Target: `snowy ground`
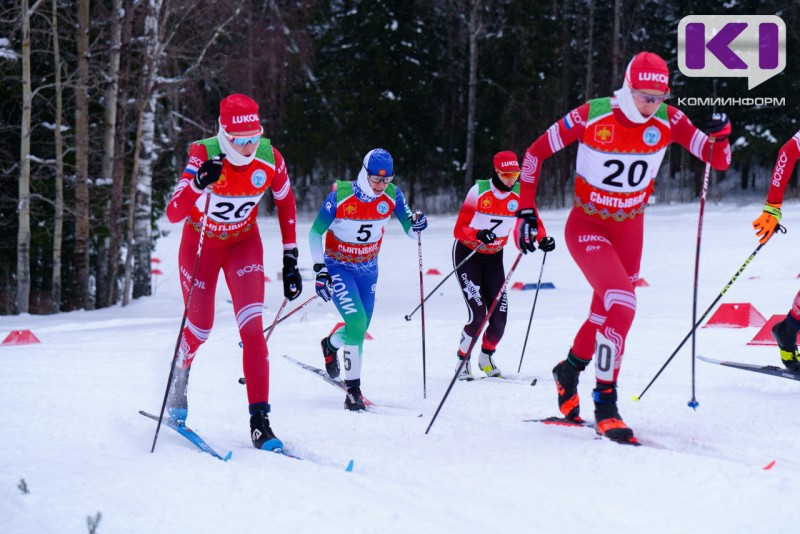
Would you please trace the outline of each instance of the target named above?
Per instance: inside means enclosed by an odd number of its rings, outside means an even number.
[[[559,247],[547,257],[543,280],[557,287],[540,293],[521,380],[457,383],[429,435],[423,434],[451,378],[459,332],[467,314],[456,283],[449,279],[426,307],[427,353],[427,399],[423,399],[420,321],[402,319],[419,301],[417,246],[393,222],[383,243],[376,311],[365,350],[362,391],[379,407],[362,415],[343,411],[343,393],[281,358],[282,353],[321,366],[319,341],[339,319],[332,304],[314,303],[278,327],[271,340],[273,428],[291,450],[307,460],[297,461],[251,448],[236,328],[224,281],[218,292],[216,326],[192,370],[189,424],[219,450],[234,452],[229,463],[214,460],[165,427],[153,455],[150,451],[155,424],[139,415],[137,410],[159,411],[182,310],[176,268],[178,225],[157,247],[162,272],[155,295],[122,308],[44,316],[0,317],[0,339],[13,329],[31,329],[43,344],[0,349],[0,532],[85,532],[87,516],[102,512],[99,533],[186,532],[666,532],[794,532],[793,504],[800,492],[796,412],[800,383],[697,362],[697,412],[686,407],[691,395],[691,352],[685,347],[638,404],[633,401],[691,327],[692,280],[698,205],[654,206],[648,210],[641,275],[651,286],[639,289],[638,314],[628,341],[620,382],[620,412],[639,437],[664,446],[632,448],[596,439],[590,429],[552,428],[521,420],[558,414],[551,367],[565,356],[578,327],[587,315],[590,292],[562,242],[566,209],[542,214]],[[800,229],[800,204],[785,205],[783,222],[791,232],[768,243],[721,302],[749,302],[766,317],[787,312],[798,286],[798,262],[790,247]],[[704,225],[699,313],[703,312],[757,246],[750,225],[761,206],[707,205]],[[704,328],[697,337],[698,355],[777,365],[776,348],[745,346],[758,329]],[[517,370],[534,291],[511,291],[509,324],[496,361],[508,373]],[[449,272],[453,217],[438,216],[423,235],[424,267]],[[276,220],[260,220],[271,279],[279,268]],[[542,255],[525,256],[512,281],[536,282]],[[264,321],[271,321],[282,299],[280,283],[269,283]],[[585,415],[591,418],[592,369],[580,383]],[[300,223],[301,266],[310,267],[306,238],[310,222]],[[428,274],[424,282],[430,290],[442,277]],[[505,263],[510,266],[517,252],[509,246]],[[314,293],[308,280],[302,300]],[[349,459],[354,459],[354,472],[344,472]],[[23,478],[31,493],[16,488]]]

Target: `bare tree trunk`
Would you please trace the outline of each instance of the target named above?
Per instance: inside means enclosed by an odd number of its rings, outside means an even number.
[[[89,12],[89,0],[78,0],[78,30],[77,34],[78,72],[76,87],[75,150],[76,175],[75,180],[75,266],[78,307],[92,310],[93,304],[89,294],[89,203],[88,180],[89,125],[88,108],[89,58],[89,31],[90,27]]]
[[[118,275],[119,271],[119,253],[123,234],[125,217],[123,213],[124,184],[125,170],[124,156],[127,139],[125,128],[128,107],[126,103],[128,99],[129,89],[131,83],[130,76],[131,58],[126,56],[125,61],[124,73],[118,77],[119,84],[116,111],[118,115],[115,136],[115,156],[112,163],[112,179],[111,200],[109,218],[110,226],[109,235],[110,239],[109,250],[113,256],[109,261],[109,282],[110,286],[106,306],[110,306],[119,301]],[[121,42],[130,44],[132,29],[131,2],[128,0],[125,5],[125,17],[123,21]]]
[[[619,69],[620,71],[620,31],[621,5],[621,0],[614,0],[613,26],[612,43],[612,79],[611,84],[621,84]]]
[[[468,95],[467,104],[467,135],[465,155],[465,188],[470,188],[473,182],[473,170],[475,142],[476,102],[478,67],[478,38],[483,29],[480,18],[481,13],[480,9],[482,0],[471,0],[470,11],[468,23],[469,63]]]
[[[110,22],[111,32],[111,46],[107,71],[108,83],[105,90],[104,101],[105,106],[104,115],[104,151],[102,163],[102,178],[109,181],[113,184],[112,178],[115,158],[116,136],[117,101],[119,86],[120,63],[123,4],[123,0],[114,0]],[[111,247],[112,240],[110,236],[105,239],[103,253],[98,255],[97,296],[97,307],[104,307],[109,305],[112,281],[109,277],[110,264],[116,262],[119,253],[117,249]],[[108,227],[112,228],[116,224],[117,212],[111,211],[109,204],[108,217]]]
[[[61,129],[63,116],[63,90],[61,78],[61,65],[60,46],[58,34],[58,0],[52,0],[53,47],[55,70],[55,92],[56,104],[54,137],[56,165],[55,186],[55,203],[53,249],[53,265],[51,289],[51,312],[56,313],[60,312],[61,292],[61,267],[63,224],[64,198],[63,191],[64,164],[63,151],[63,142]]]
[[[588,0],[588,25],[587,60],[585,96],[585,101],[591,99],[593,94],[592,86],[593,70],[593,45],[594,23],[594,0]]]
[[[152,170],[156,157],[155,134],[155,122],[156,106],[159,93],[154,89],[150,95],[147,106],[144,112],[142,135],[142,151],[139,158],[139,170],[136,180],[137,197],[134,228],[135,250],[135,256],[136,262],[133,279],[133,298],[151,295],[151,262],[152,222]]]
[[[125,265],[125,293],[123,297],[123,305],[128,304],[131,295],[136,297],[150,294],[150,234],[152,206],[151,201],[154,130],[156,97],[154,89],[161,47],[160,19],[163,0],[150,0],[147,15],[145,19],[145,66],[139,98],[142,103],[139,108],[132,177],[130,203],[128,214],[128,247]],[[133,260],[137,258],[136,276],[133,276],[134,269]]]
[[[18,206],[17,265],[16,290],[16,313],[28,313],[30,296],[30,244],[31,238],[30,221],[30,139],[32,106],[30,40],[30,20],[39,2],[30,10],[28,0],[21,0],[22,36],[22,112],[20,150],[20,178],[18,186],[19,195]]]

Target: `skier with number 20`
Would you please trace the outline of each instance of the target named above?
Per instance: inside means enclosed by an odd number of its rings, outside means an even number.
[[[713,114],[704,133],[694,126],[682,111],[663,102],[669,97],[669,71],[665,61],[655,53],[641,52],[628,63],[622,86],[612,97],[594,99],[572,110],[554,124],[527,149],[522,165],[520,203],[515,233],[517,245],[523,253],[532,252],[547,234],[536,212],[535,197],[543,161],[576,140],[578,145],[573,207],[566,222],[565,240],[570,253],[593,290],[589,316],[578,331],[567,357],[553,368],[560,412],[569,420],[581,422],[578,389],[579,375],[595,356],[596,385],[593,394],[597,432],[619,442],[635,442],[633,432],[623,421],[617,409],[617,381],[627,336],[636,312],[635,284],[638,280],[643,238],[643,215],[667,146],[675,141],[703,161],[709,161],[716,170],[725,170],[730,166],[731,152],[727,138],[732,128],[726,114]]]

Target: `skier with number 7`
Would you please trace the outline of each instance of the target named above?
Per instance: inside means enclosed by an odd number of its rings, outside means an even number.
[[[668,66],[662,58],[652,52],[640,52],[628,64],[622,86],[612,97],[594,99],[570,111],[530,145],[523,159],[519,210],[515,238],[521,253],[531,252],[545,241],[546,231],[536,211],[535,198],[543,161],[569,144],[578,142],[573,207],[566,222],[565,237],[567,248],[593,290],[589,316],[578,331],[567,357],[553,368],[560,412],[569,420],[580,421],[580,406],[577,386],[579,376],[596,354],[595,367],[596,386],[593,392],[597,432],[615,441],[634,442],[633,432],[623,421],[617,409],[617,381],[627,336],[636,312],[635,284],[638,279],[643,244],[643,215],[668,144],[677,142],[702,161],[709,161],[716,170],[728,169],[731,159],[731,149],[727,138],[732,128],[726,114],[714,114],[706,129],[707,134],[695,127],[682,111],[665,103],[670,96]]]
[[[342,347],[347,391],[344,408],[351,411],[365,411],[361,393],[361,370],[363,354],[363,344],[373,313],[378,272],[378,257],[386,224],[393,212],[405,231],[413,239],[428,226],[425,214],[413,216],[399,187],[392,183],[394,176],[393,159],[385,149],[377,148],[367,152],[355,181],[336,181],[322,205],[309,233],[310,249],[316,275],[316,293],[326,302],[332,299],[345,323],[320,341],[326,370],[330,378],[337,378],[340,373],[337,351]]]
[[[469,314],[469,321],[462,330],[457,355],[457,367],[461,368],[459,380],[473,381],[469,358],[462,367],[461,360],[470,357],[466,353],[474,337],[482,334],[477,330],[483,322],[492,300],[500,290],[506,277],[503,261],[503,250],[514,227],[515,215],[518,208],[520,187],[518,181],[520,168],[516,153],[502,150],[493,157],[494,173],[490,179],[477,181],[470,189],[458,215],[454,230],[455,241],[452,254],[454,267],[469,257],[456,274]],[[505,330],[508,308],[508,294],[504,292],[498,305],[491,317],[483,335],[478,363],[481,370],[489,377],[502,377],[502,373],[495,363],[493,356]]]

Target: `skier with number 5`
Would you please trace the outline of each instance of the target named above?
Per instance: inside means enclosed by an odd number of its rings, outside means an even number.
[[[340,373],[337,351],[342,347],[347,391],[344,408],[351,411],[365,411],[361,393],[361,372],[364,339],[373,313],[378,272],[378,256],[387,221],[393,212],[407,234],[413,239],[428,226],[424,213],[413,216],[399,187],[392,183],[394,176],[393,159],[385,149],[377,148],[368,152],[364,158],[357,179],[353,181],[336,181],[330,193],[325,199],[309,233],[310,249],[316,275],[316,293],[326,302],[332,299],[344,321],[344,325],[339,327],[321,342],[326,371],[331,378],[337,378]]]
[[[778,228],[781,217],[781,208],[786,187],[791,177],[800,154],[800,131],[798,131],[780,150],[771,175],[770,185],[765,206],[762,213],[752,223],[761,244],[765,244],[772,236]],[[800,292],[798,292],[789,311],[784,319],[773,326],[771,332],[778,345],[782,362],[787,369],[794,373],[800,373],[800,351],[798,351],[797,336],[800,329]]]
[[[574,205],[566,222],[565,239],[569,251],[593,289],[589,316],[578,331],[567,357],[553,368],[560,411],[568,420],[579,421],[578,376],[595,357],[596,386],[593,393],[597,432],[615,441],[635,442],[633,432],[623,421],[617,409],[617,381],[627,336],[636,312],[635,284],[638,280],[643,238],[643,214],[668,144],[676,142],[702,161],[709,161],[716,170],[725,170],[730,166],[731,150],[727,138],[732,128],[726,114],[714,114],[704,132],[695,127],[682,111],[665,103],[669,95],[669,71],[665,61],[654,53],[640,52],[628,64],[622,86],[612,97],[594,99],[572,110],[554,124],[528,148],[523,160],[519,211],[515,234],[517,244],[522,253],[533,252],[538,241],[541,249],[546,232],[536,210],[535,197],[542,165],[545,159],[572,143],[578,141],[574,198]]]
[[[183,424],[188,414],[187,391],[190,368],[198,349],[208,338],[213,324],[216,286],[220,269],[224,273],[230,292],[243,347],[243,366],[246,379],[252,443],[256,448],[270,450],[282,448],[284,444],[274,435],[269,422],[269,368],[268,351],[263,334],[262,313],[264,298],[264,263],[262,242],[256,220],[258,202],[267,190],[271,188],[275,202],[283,245],[283,277],[285,297],[292,300],[301,295],[302,283],[297,265],[296,224],[296,203],[282,155],[263,135],[256,101],[242,94],[232,94],[221,101],[217,136],[192,143],[187,164],[166,210],[167,218],[174,223],[185,220],[179,254],[180,279],[185,302],[189,293],[190,283],[194,286],[167,399],[167,415],[178,424]],[[201,229],[206,209],[207,220],[202,249],[197,257]]]
[[[515,215],[518,208],[520,187],[518,181],[520,169],[516,153],[502,150],[493,157],[494,173],[490,179],[477,181],[470,189],[458,215],[454,230],[455,241],[452,254],[454,267],[462,263],[473,251],[477,251],[460,267],[457,277],[469,314],[469,321],[463,328],[457,353],[457,366],[462,368],[459,380],[473,380],[469,359],[461,366],[474,337],[482,333],[478,331],[493,300],[500,290],[505,280],[505,271],[503,263],[503,250],[514,227]],[[502,371],[496,366],[493,356],[505,330],[508,308],[508,299],[505,291],[498,305],[490,319],[483,335],[478,363],[481,370],[489,377],[502,377]]]

